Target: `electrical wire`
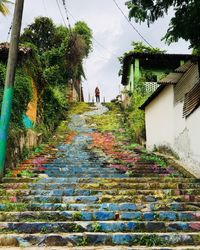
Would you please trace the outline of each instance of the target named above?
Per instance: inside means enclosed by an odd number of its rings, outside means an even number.
[[[110,54],[118,59],[119,57],[119,56],[115,54],[108,49],[104,46],[93,36],[92,37],[93,41],[105,50],[110,53]],[[71,12],[71,10],[70,12],[68,8],[68,12],[69,14],[76,23],[77,21],[77,20]]]
[[[12,30],[12,26],[13,26],[11,21],[11,24],[9,28],[9,30],[7,36],[7,43],[8,41]]]
[[[57,5],[61,16],[65,26],[67,27],[67,25],[65,21],[65,19],[62,13],[58,0],[56,0]]]
[[[48,17],[46,5],[45,3],[45,0],[43,0],[43,4],[46,16],[47,15]]]
[[[62,4],[63,4],[66,14],[66,16],[68,24],[69,31],[71,32],[71,26],[69,17],[68,12],[69,12],[67,7],[66,2],[65,0],[62,0]],[[60,0],[60,1],[61,1],[61,0]]]
[[[119,10],[126,20],[131,26],[137,34],[141,37],[143,41],[151,47],[153,48],[153,47],[147,40],[138,30],[130,21],[124,13],[116,1],[117,0],[113,0],[114,3]]]

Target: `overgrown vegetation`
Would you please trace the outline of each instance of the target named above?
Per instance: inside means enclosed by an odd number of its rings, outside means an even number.
[[[33,99],[36,91],[37,93],[37,119],[34,125],[35,131],[39,134],[43,141],[49,139],[58,126],[62,121],[67,119],[69,107],[68,98],[69,87],[71,83],[79,81],[85,76],[83,68],[83,61],[89,54],[92,49],[92,31],[85,22],[77,22],[70,30],[62,25],[56,26],[50,18],[46,17],[37,17],[32,24],[28,25],[24,30],[20,38],[20,45],[24,52],[20,58],[20,62],[16,74],[12,112],[9,136],[9,146],[11,150],[9,157],[15,157],[16,162],[29,154],[27,148],[21,149],[20,144],[20,138],[26,136],[26,131],[23,122],[23,118],[27,111],[28,105]],[[5,79],[6,67],[6,57],[0,63],[0,102],[2,99]]]
[[[14,90],[13,105],[11,117],[11,127],[23,127],[22,117],[23,115],[27,110],[28,103],[31,101],[32,95],[32,88],[31,79],[27,74],[23,65],[19,65],[19,67],[17,68],[15,81]],[[4,87],[6,70],[6,66],[4,63],[0,62],[0,102],[2,102],[3,96]]]
[[[147,99],[151,93],[146,89],[145,82],[154,80],[154,75],[150,72],[145,71],[143,72],[142,70],[140,79],[136,82],[134,82],[134,90],[127,90],[127,93],[124,93],[128,96],[129,102],[128,108],[127,106],[124,111],[126,120],[125,121],[127,126],[125,127],[128,134],[132,141],[136,143],[140,142],[141,143],[145,137],[145,121],[144,112],[139,109],[139,108]],[[135,53],[150,53],[154,54],[154,53],[158,54],[158,53],[162,54],[167,52],[158,48],[153,48],[145,45],[141,42],[137,42],[133,41],[132,44],[132,48],[129,52],[125,52],[123,56],[119,58],[119,60],[123,68],[124,62],[124,58],[129,54],[134,52]],[[122,67],[119,73],[120,76],[122,73]]]
[[[145,22],[149,25],[153,23],[160,18],[163,18],[163,16],[167,15],[170,9],[174,9],[174,15],[171,19],[166,35],[163,39],[169,44],[173,42],[177,42],[181,38],[185,39],[185,40],[190,42],[192,48],[199,48],[200,42],[200,37],[198,32],[197,32],[200,28],[200,17],[199,13],[200,9],[200,2],[197,0],[186,0],[182,1],[172,0],[161,0],[157,1],[149,0],[133,0],[135,1],[127,0],[126,3],[129,9],[129,17],[134,18],[136,22]]]
[[[95,124],[95,126],[99,131],[104,132],[109,132],[111,131],[115,133],[116,135],[120,129],[122,125],[123,116],[121,113],[120,107],[114,104],[114,103],[110,103],[105,105],[109,108],[109,111],[104,114],[100,116],[99,115],[95,115],[89,118],[88,121],[91,124]]]

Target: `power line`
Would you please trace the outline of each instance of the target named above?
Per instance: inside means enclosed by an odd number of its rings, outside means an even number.
[[[131,26],[135,31],[143,40],[143,41],[149,45],[149,46],[153,48],[153,47],[145,38],[137,29],[130,21],[124,13],[116,1],[117,0],[113,0],[114,3],[119,10],[122,14],[126,20]]]
[[[96,44],[97,44],[105,50],[111,54],[112,54],[112,56],[116,57],[118,59],[119,56],[118,56],[112,52],[104,46],[99,42],[98,41],[93,35],[92,38]],[[69,10],[68,8],[68,12],[69,14],[76,23],[77,21],[77,20]]]
[[[65,26],[67,27],[67,25],[65,21],[65,19],[62,13],[58,0],[56,0],[57,5],[60,13]]]
[[[43,0],[43,4],[46,16],[47,14],[48,16],[47,12],[46,3],[45,5],[45,0]]]
[[[69,17],[68,12],[69,12],[67,7],[66,2],[65,0],[62,0],[62,4],[63,4],[66,14],[66,16],[68,23],[69,31],[71,31],[71,26]],[[61,0],[60,0],[60,1],[61,1]]]
[[[12,21],[10,26],[9,29],[7,36],[7,42],[8,42],[12,29],[13,23],[12,25]]]

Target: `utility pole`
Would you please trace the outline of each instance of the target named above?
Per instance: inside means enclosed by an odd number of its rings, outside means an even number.
[[[18,49],[19,39],[21,27],[23,11],[24,4],[24,0],[16,0],[14,13],[12,30],[10,43],[7,67],[6,78],[3,97],[1,112],[0,125],[0,178],[3,176],[5,160],[6,158],[7,145],[8,133],[10,119],[11,113],[13,94],[13,89],[16,69],[17,63]]]

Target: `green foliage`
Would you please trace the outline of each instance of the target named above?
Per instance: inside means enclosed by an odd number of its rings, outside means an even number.
[[[167,163],[161,158],[153,154],[149,155],[142,155],[141,158],[142,161],[152,162],[160,166],[161,167],[167,167]]]
[[[122,75],[122,69],[124,62],[124,58],[128,55],[132,53],[144,53],[159,54],[157,53],[162,54],[166,53],[166,51],[164,50],[159,49],[161,48],[153,48],[149,46],[144,45],[142,42],[136,42],[134,41],[130,44],[132,45],[132,49],[129,51],[124,53],[123,56],[122,56],[118,58],[120,62],[121,66],[121,68],[119,72],[119,76]]]
[[[91,41],[92,35],[92,30],[88,27],[86,23],[82,21],[80,21],[76,23],[74,28],[74,32],[81,36],[84,41],[85,41],[86,48],[85,53],[85,54],[87,57],[92,50],[92,39]]]
[[[84,74],[82,65],[83,59],[89,55],[89,53],[92,49],[92,32],[85,22],[77,22],[72,30],[70,31],[66,28],[62,26],[56,26],[50,18],[46,17],[37,17],[34,22],[24,29],[24,31],[21,37],[21,43],[32,43],[36,47],[41,58],[40,59],[42,66],[44,70],[44,77],[47,82],[52,85],[65,84],[71,79],[80,79]]]
[[[173,7],[175,11],[175,15],[172,18],[167,33],[164,38],[168,43],[177,42],[181,38],[185,39],[186,41],[190,41],[192,48],[198,48],[200,43],[200,38],[198,30],[200,30],[200,14],[199,16],[200,8],[200,2],[197,0],[186,0],[182,1],[178,0],[163,0],[159,1],[151,0],[152,1],[146,0],[137,0],[133,1],[129,0],[126,4],[130,10],[129,15],[130,18],[134,18],[136,22],[143,22],[147,21],[148,25],[155,22],[158,19],[163,17],[168,14],[168,10]]]
[[[86,237],[83,237],[79,240],[78,245],[79,246],[87,246],[88,244],[88,239],[89,241],[88,237],[84,236]]]
[[[72,228],[73,233],[74,232],[78,232],[77,233],[82,231],[82,227],[79,225],[78,224],[74,224]]]
[[[14,4],[10,1],[6,0],[1,0],[0,3],[0,13],[5,16],[9,14],[10,12],[7,6],[7,4]]]
[[[125,110],[126,114],[126,124],[127,124],[126,128],[127,132],[134,142],[139,142],[141,138],[145,138],[145,117],[144,112],[139,109],[139,108],[146,100],[148,96],[144,91],[140,89],[139,85],[138,84],[138,88],[135,89],[131,98],[129,107]]]
[[[133,40],[132,44],[133,48],[133,52],[138,53],[146,53],[159,54],[157,53],[162,54],[166,52],[165,50],[161,50],[158,48],[153,48],[149,46],[144,45],[142,42],[134,42]]]
[[[40,97],[40,99],[41,97],[39,110],[40,114],[40,123],[43,123],[49,130],[53,131],[59,124],[62,120],[64,120],[67,115],[66,113],[67,107],[65,92],[60,86],[60,88],[58,87],[54,88],[50,86],[47,86],[42,92]]]
[[[18,67],[16,73],[14,88],[13,106],[11,116],[11,121],[14,125],[12,126],[23,127],[22,118],[23,115],[27,110],[28,103],[31,101],[32,95],[32,86],[31,79],[27,74],[23,67]],[[6,71],[6,67],[4,64],[0,63],[0,102],[2,102],[4,87],[5,77]]]
[[[92,231],[95,232],[100,232],[101,231],[101,227],[99,222],[94,222],[92,225]]]
[[[72,214],[72,220],[77,221],[81,221],[82,220],[82,216],[81,212],[76,212]]]
[[[22,43],[27,42],[33,43],[39,50],[40,54],[41,53],[50,49],[54,46],[54,37],[56,32],[55,30],[55,26],[52,20],[53,19],[51,19],[47,17],[37,17],[36,19],[35,17],[34,23],[30,24],[27,28],[25,28],[23,33],[21,37],[21,41]]]
[[[166,244],[165,240],[161,238],[161,237],[154,234],[150,235],[144,235],[140,237],[136,237],[133,242],[133,245],[139,245],[151,247],[154,246],[161,246]]]
[[[20,174],[18,174],[18,176],[23,177],[30,177],[30,178],[34,177],[34,173],[30,172],[32,171],[26,170],[22,170]]]
[[[9,178],[7,177],[12,177],[12,171],[9,169],[7,169],[5,175],[5,177]]]

